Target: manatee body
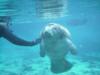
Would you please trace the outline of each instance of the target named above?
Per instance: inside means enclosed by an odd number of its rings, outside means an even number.
[[[70,33],[67,28],[66,28],[61,25],[55,23],[51,23],[47,25],[44,29],[41,34],[42,40],[40,46],[40,56],[43,57],[46,55],[50,58],[51,64],[51,71],[55,73],[59,73],[64,72],[70,69],[71,69],[72,65],[72,64],[65,59],[65,56],[69,53],[67,52],[72,52],[70,53],[74,54],[77,52],[75,51],[76,49],[74,45],[71,40],[71,36]]]

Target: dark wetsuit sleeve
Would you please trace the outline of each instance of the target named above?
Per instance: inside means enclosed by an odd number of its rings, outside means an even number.
[[[40,42],[38,41],[31,41],[33,42],[26,41],[16,36],[8,29],[2,26],[0,26],[0,30],[1,28],[0,32],[1,36],[5,38],[9,41],[13,43],[13,44],[25,46],[31,46],[36,45]]]

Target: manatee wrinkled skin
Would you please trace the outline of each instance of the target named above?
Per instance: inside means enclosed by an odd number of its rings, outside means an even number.
[[[51,71],[54,73],[61,73],[66,71],[70,69],[71,69],[72,65],[72,64],[65,59],[65,57],[70,51],[72,54],[76,54],[76,48],[74,44],[72,43],[71,39],[71,35],[67,28],[66,28],[61,25],[55,23],[51,23],[47,25],[44,29],[41,34],[42,40],[40,44],[40,56],[43,57],[46,55],[48,56],[51,62]]]

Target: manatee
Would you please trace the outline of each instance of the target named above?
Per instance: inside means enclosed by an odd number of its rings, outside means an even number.
[[[41,38],[42,36],[40,46],[40,56],[43,57],[46,55],[49,57],[51,63],[50,67],[51,65],[51,71],[54,73],[60,73],[70,70],[72,68],[72,64],[68,61],[67,61],[65,57],[66,57],[66,55],[70,52],[72,54],[76,54],[76,47],[73,43],[71,39],[71,35],[67,28],[66,28],[63,26],[59,24],[54,23],[50,23],[46,26],[45,27],[41,33]]]

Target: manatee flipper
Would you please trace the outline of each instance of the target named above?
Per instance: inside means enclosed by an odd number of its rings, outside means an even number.
[[[54,73],[61,73],[67,71],[71,69],[73,65],[71,63],[64,59],[60,59],[62,60],[51,61],[51,71]]]
[[[70,39],[67,39],[68,46],[71,53],[72,54],[74,55],[77,54],[76,47]]]
[[[40,45],[40,56],[43,57],[46,55],[45,48],[44,49],[44,44],[42,42]]]

